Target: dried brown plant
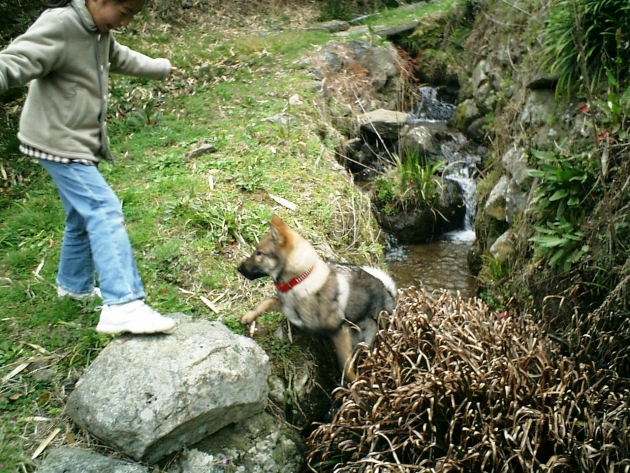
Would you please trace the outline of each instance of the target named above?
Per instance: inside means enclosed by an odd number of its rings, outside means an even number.
[[[411,287],[400,294],[398,311],[388,319],[371,349],[366,347],[357,356],[359,380],[335,391],[334,398],[340,406],[330,423],[319,425],[308,438],[308,462],[312,471],[357,472],[593,472],[630,472],[629,380],[618,377],[614,371],[596,368],[594,363],[580,363],[560,353],[531,317],[492,313],[480,300],[466,300],[447,292],[431,295]]]

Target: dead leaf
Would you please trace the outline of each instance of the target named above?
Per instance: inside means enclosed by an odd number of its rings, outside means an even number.
[[[218,308],[209,300],[205,297],[204,296],[200,296],[201,301],[207,306],[214,312],[218,314],[220,312]]]
[[[46,448],[52,441],[61,430],[60,428],[56,428],[39,446],[33,454],[31,458],[33,460],[39,456]]]
[[[29,366],[30,362],[31,361],[27,362],[26,362],[19,365],[13,370],[3,378],[3,381],[7,381],[9,380],[18,374]]]
[[[43,354],[49,354],[50,352],[44,348],[36,344],[28,343],[26,344]]]
[[[269,197],[276,202],[281,205],[291,210],[296,210],[297,208],[296,204],[293,203],[281,197],[276,196],[269,193]]]

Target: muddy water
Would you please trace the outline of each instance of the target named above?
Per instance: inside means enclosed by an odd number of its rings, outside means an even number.
[[[474,234],[468,230],[447,235],[441,240],[425,244],[415,245],[404,245],[389,253],[386,258],[389,271],[398,287],[418,286],[423,285],[429,291],[444,289],[454,292],[459,291],[463,298],[469,298],[475,295],[477,287],[475,277],[471,274],[467,264],[467,254],[474,240]]]

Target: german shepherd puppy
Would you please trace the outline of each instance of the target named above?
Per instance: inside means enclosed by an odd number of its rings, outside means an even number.
[[[238,272],[250,280],[266,276],[271,277],[276,285],[277,296],[262,302],[253,310],[241,317],[241,323],[249,324],[266,311],[279,311],[294,325],[309,332],[329,336],[334,344],[339,364],[346,380],[353,381],[356,377],[350,362],[353,350],[361,342],[371,344],[379,327],[378,319],[382,311],[392,313],[396,304],[396,288],[392,278],[380,269],[323,261],[310,243],[290,228],[277,216],[273,214],[268,233],[262,238],[253,254],[238,266]]]

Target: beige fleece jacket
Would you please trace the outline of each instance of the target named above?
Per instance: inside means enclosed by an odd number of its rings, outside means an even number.
[[[84,159],[97,162],[103,159],[113,162],[106,133],[106,122],[109,72],[154,79],[164,79],[169,75],[171,67],[168,59],[152,59],[118,43],[111,33],[99,33],[83,0],[74,0],[66,7],[47,9],[24,34],[15,39],[6,49],[0,52],[0,94],[9,88],[29,84],[28,93],[21,116],[18,137],[22,143],[51,154],[70,159]]]

